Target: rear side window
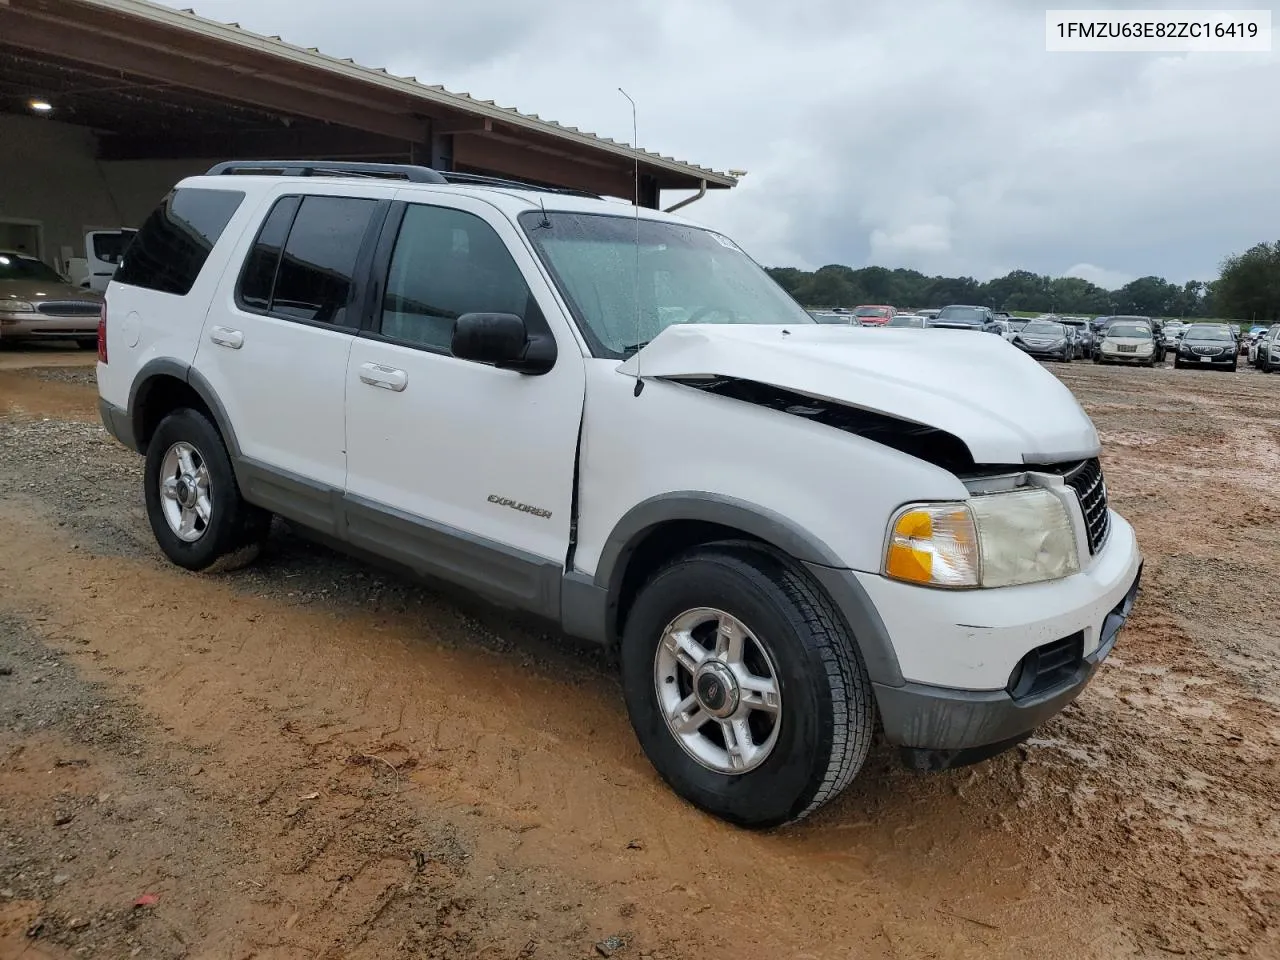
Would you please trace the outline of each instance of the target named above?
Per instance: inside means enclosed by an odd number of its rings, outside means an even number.
[[[191,188],[173,190],[150,216],[128,246],[114,278],[117,282],[185,297],[195,283],[210,253],[246,195],[242,192]]]
[[[357,259],[379,202],[374,199],[314,196],[281,198],[269,214],[246,261],[238,291],[241,307],[289,319],[342,326],[351,325],[347,317]]]

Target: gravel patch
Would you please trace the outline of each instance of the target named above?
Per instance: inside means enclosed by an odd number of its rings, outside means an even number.
[[[92,386],[97,387],[96,370],[91,367],[43,367],[32,369],[28,374],[35,379],[46,382],[65,383]]]
[[[0,495],[37,501],[57,527],[68,527],[98,553],[115,556],[136,554],[149,535],[142,510],[142,459],[118,444],[99,424],[54,419],[28,420],[10,418],[0,420]]]

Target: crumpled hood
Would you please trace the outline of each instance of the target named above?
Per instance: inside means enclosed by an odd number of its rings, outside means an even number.
[[[971,331],[860,328],[856,327],[733,325],[677,325],[668,328],[620,367],[622,372],[647,378],[716,376],[739,378],[869,410],[943,430],[961,438],[978,464],[1050,463],[1095,456],[1101,447],[1095,428],[1067,386],[1002,337]]]

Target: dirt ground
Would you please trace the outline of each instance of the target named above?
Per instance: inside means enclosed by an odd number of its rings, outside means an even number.
[[[91,354],[67,350],[0,352],[0,958],[509,958],[922,958],[1280,957],[1280,645],[1274,623],[1280,602],[1280,375],[1053,366],[1098,423],[1113,506],[1135,523],[1147,559],[1143,594],[1115,652],[1079,701],[1018,749],[984,764],[937,776],[907,773],[883,744],[842,798],[800,826],[764,834],[743,833],[692,810],[659,782],[631,737],[613,665],[603,656],[473,601],[397,579],[308,543],[279,524],[263,560],[248,570],[216,576],[189,575],[163,562],[143,518],[140,459],[114,444],[97,423]]]

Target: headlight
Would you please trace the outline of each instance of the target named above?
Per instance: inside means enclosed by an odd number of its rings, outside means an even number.
[[[891,523],[885,560],[885,575],[897,580],[938,587],[960,588],[1009,586],[1063,578],[1079,571],[1079,561],[1071,520],[1060,498],[1043,488],[1025,488],[1011,492],[974,497],[965,503],[911,504],[898,512]]]
[[[1153,344],[1149,343],[1144,343],[1139,345],[1138,352],[1147,353],[1152,352],[1153,348]]]
[[[1101,348],[1106,351],[1116,352],[1116,344],[1112,342],[1108,341],[1104,341]]]
[[[0,309],[4,309],[10,312],[26,313],[35,311],[35,307],[31,302],[13,299],[13,300],[0,301]]]

